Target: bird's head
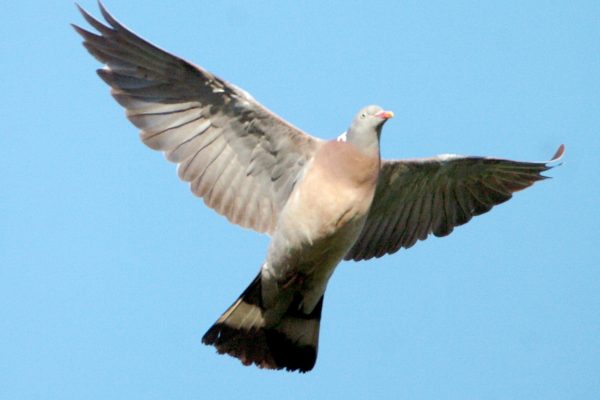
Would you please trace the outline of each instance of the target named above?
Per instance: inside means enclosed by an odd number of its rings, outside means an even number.
[[[382,127],[387,120],[393,117],[393,112],[385,110],[379,106],[375,105],[370,105],[360,110],[353,119],[349,129],[347,130],[346,137],[348,142],[356,146],[359,150],[370,154],[374,152],[379,153],[379,140]]]

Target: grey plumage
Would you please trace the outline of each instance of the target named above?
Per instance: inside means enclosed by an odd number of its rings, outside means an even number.
[[[376,194],[366,223],[360,237],[344,258],[357,261],[394,253],[401,248],[410,248],[419,240],[425,240],[431,233],[439,237],[449,235],[455,227],[467,223],[472,217],[487,212],[494,206],[509,200],[513,193],[527,188],[537,181],[545,179],[542,173],[553,167],[565,152],[562,144],[549,162],[534,163],[482,157],[467,157],[455,155],[446,155],[423,159],[386,161],[382,162]]]
[[[92,55],[109,68],[98,69],[98,74],[112,89],[112,95],[127,111],[127,118],[140,129],[142,141],[153,149],[165,152],[167,159],[178,164],[178,173],[181,179],[190,182],[192,191],[204,200],[207,205],[226,217],[232,222],[257,231],[270,233],[301,169],[314,153],[319,140],[303,133],[267,110],[244,92],[203,70],[150,44],[129,31],[118,22],[100,5],[102,14],[110,26],[105,26],[80,8],[82,15],[102,35],[97,35],[74,25],[77,31],[85,40],[84,45]],[[227,183],[243,175],[239,185],[233,186]]]
[[[128,119],[141,130],[141,139],[150,148],[163,152],[168,160],[178,165],[178,174],[205,203],[233,223],[272,235],[266,258],[256,278],[235,302],[204,335],[203,342],[215,346],[218,352],[233,355],[244,363],[266,368],[307,371],[313,368],[317,356],[319,325],[326,286],[335,268],[342,259],[362,260],[393,253],[433,234],[442,237],[472,218],[509,199],[514,192],[533,185],[551,165],[486,158],[449,155],[417,160],[380,161],[379,143],[382,127],[393,114],[376,106],[367,106],[355,116],[347,132],[337,141],[324,141],[304,133],[268,110],[244,91],[206,71],[160,49],[134,34],[114,19],[100,4],[102,14],[108,25],[104,25],[80,8],[83,18],[99,32],[93,33],[74,25],[88,51],[105,66],[97,73],[112,89],[112,96],[125,108]],[[559,160],[565,148],[561,146],[551,161]]]

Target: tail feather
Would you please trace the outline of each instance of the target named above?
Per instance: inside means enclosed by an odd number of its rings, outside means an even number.
[[[260,273],[238,299],[217,321],[205,334],[202,339],[203,344],[215,346],[219,354],[228,354],[241,360],[244,365],[255,364],[261,368],[276,369],[298,370],[304,372],[311,370],[316,362],[320,321],[323,299],[322,297],[310,314],[303,313],[300,307],[301,298],[296,295],[288,310],[284,313],[279,321],[266,325],[264,316],[265,310],[262,301]]]

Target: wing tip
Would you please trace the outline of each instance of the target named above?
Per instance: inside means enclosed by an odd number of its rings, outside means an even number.
[[[108,27],[94,17],[78,3],[76,1],[75,5],[80,13],[89,24],[100,31],[102,31],[102,28],[107,29]],[[98,0],[98,6],[102,15],[106,22],[110,24],[112,28],[118,28],[122,26],[108,11],[102,2]]]
[[[113,28],[119,28],[121,25],[108,11],[102,2],[102,1],[98,0],[98,6],[103,17]]]
[[[564,144],[560,144],[560,145],[549,162],[550,163],[554,162],[559,161],[561,160],[565,152],[566,148]]]
[[[559,146],[550,160],[544,163],[545,167],[545,171],[562,165],[563,163],[563,157],[565,153],[566,148],[564,144],[560,144]],[[540,175],[543,179],[549,178],[548,176]]]

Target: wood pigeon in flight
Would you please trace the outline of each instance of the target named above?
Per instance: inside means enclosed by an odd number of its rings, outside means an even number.
[[[83,17],[99,33],[93,33],[74,25],[88,51],[105,66],[97,72],[112,89],[112,96],[125,108],[128,119],[141,130],[141,139],[150,148],[164,152],[168,160],[177,164],[179,177],[190,184],[192,192],[231,222],[270,235],[271,241],[257,276],[248,287],[205,334],[202,341],[223,353],[239,358],[245,365],[255,364],[262,368],[310,371],[316,362],[320,320],[326,286],[336,266],[343,260],[366,260],[408,248],[432,234],[443,237],[472,218],[511,198],[512,193],[526,188],[545,177],[540,174],[563,155],[562,144],[550,162],[536,163],[489,158],[446,155],[423,159],[389,161],[380,159],[380,137],[383,126],[394,114],[377,106],[368,106],[358,112],[345,133],[337,140],[327,141],[308,135],[262,106],[245,91],[196,66],[149,43],[120,24],[100,5],[106,26],[80,8]]]

